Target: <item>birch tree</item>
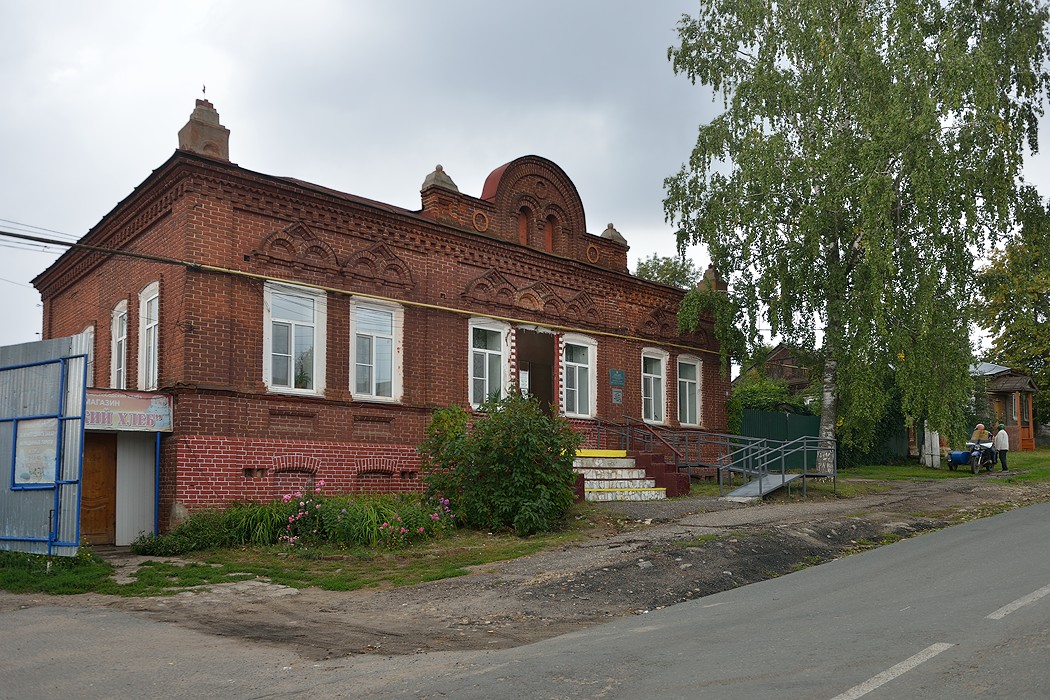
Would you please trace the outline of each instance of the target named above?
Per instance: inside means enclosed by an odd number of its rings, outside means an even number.
[[[823,360],[821,435],[864,446],[887,405],[886,386],[899,385],[904,416],[959,434],[969,393],[975,256],[985,250],[991,237],[1007,237],[1020,186],[1023,153],[1037,150],[1037,124],[1047,86],[1047,6],[1035,0],[701,0],[698,16],[683,16],[678,26],[678,44],[667,53],[676,72],[713,89],[724,110],[701,128],[687,164],[666,182],[665,214],[675,227],[679,249],[698,242],[707,246],[717,271],[730,283],[730,298],[752,340],[763,327],[792,344],[818,350]],[[696,310],[715,306],[683,303],[681,322],[696,324]]]

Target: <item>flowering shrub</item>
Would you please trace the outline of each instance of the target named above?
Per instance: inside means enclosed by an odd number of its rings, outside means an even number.
[[[321,511],[326,538],[330,544],[349,546],[358,545],[397,548],[414,542],[432,538],[455,526],[455,517],[450,508],[447,500],[427,499],[413,495],[400,495],[343,496],[329,499]]]
[[[287,518],[286,532],[278,538],[278,542],[294,546],[304,544],[304,540],[313,541],[323,539],[323,522],[321,513],[324,499],[323,490],[325,482],[320,479],[313,490],[313,495],[307,494],[300,490],[286,494],[281,499],[286,504],[291,504],[294,510]]]
[[[225,510],[206,510],[197,512],[166,535],[142,535],[131,547],[135,553],[159,556],[169,556],[218,547],[277,544],[298,547],[326,544],[339,547],[363,546],[396,548],[437,536],[454,527],[457,519],[447,500],[425,498],[418,494],[382,495],[326,495],[324,480],[319,480],[313,488],[293,491],[270,503],[234,503]]]

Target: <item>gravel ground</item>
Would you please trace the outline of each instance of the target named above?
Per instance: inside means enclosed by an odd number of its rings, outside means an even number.
[[[647,612],[775,576],[903,537],[909,537],[972,517],[1050,499],[1050,485],[1039,484],[1021,486],[1004,484],[997,473],[971,478],[898,483],[888,492],[848,499],[776,500],[747,505],[697,497],[658,502],[609,504],[601,506],[624,530],[520,559],[477,567],[468,575],[405,588],[343,592],[287,588],[263,580],[217,585],[168,597],[134,598],[94,595],[56,597],[0,593],[0,611],[39,605],[110,606],[174,625],[276,646],[311,660],[362,654],[412,654],[430,651],[505,648],[533,642],[622,616]],[[126,578],[143,559],[119,551],[108,554]]]

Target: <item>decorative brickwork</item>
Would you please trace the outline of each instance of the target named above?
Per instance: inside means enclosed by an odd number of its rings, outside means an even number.
[[[412,212],[299,181],[260,174],[214,158],[178,151],[84,237],[84,243],[179,261],[171,263],[89,251],[70,251],[34,280],[44,299],[44,336],[50,338],[76,333],[92,323],[96,330],[94,386],[106,386],[110,376],[110,318],[117,303],[128,302],[127,377],[137,377],[139,290],[159,281],[159,389],[174,396],[174,433],[162,438],[161,522],[185,510],[237,500],[270,498],[322,478],[330,489],[353,491],[419,490],[417,446],[434,407],[468,403],[472,378],[470,319],[486,317],[507,325],[505,354],[510,382],[520,379],[515,328],[532,328],[555,334],[555,349],[565,332],[585,336],[595,343],[593,414],[609,421],[642,414],[641,351],[658,347],[669,355],[664,379],[667,425],[677,428],[677,355],[701,357],[701,428],[724,431],[728,379],[722,376],[709,322],[693,335],[679,335],[675,318],[682,291],[628,275],[623,238],[590,235],[577,189],[557,165],[531,155],[494,170],[479,199],[459,193],[446,177],[428,179],[420,211]],[[323,288],[325,338],[311,358],[322,371],[315,396],[268,390],[263,381],[264,347],[269,347],[263,288],[267,279]],[[350,300],[354,298],[400,304],[404,322],[395,346],[402,369],[401,401],[354,394],[361,363]],[[564,397],[562,357],[550,357],[546,371],[553,374],[552,396]],[[594,420],[572,420],[591,446],[598,446]],[[622,385],[612,386],[610,376],[624,377]]]

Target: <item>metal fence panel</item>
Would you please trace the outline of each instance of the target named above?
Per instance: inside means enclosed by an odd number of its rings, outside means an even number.
[[[89,335],[71,337],[12,346],[0,347],[0,549],[42,554],[75,555],[79,542],[80,479],[83,442],[83,418],[89,357],[92,350]],[[44,476],[23,478],[22,471],[29,468],[19,463],[18,442],[32,432],[40,447],[33,455],[34,463]]]
[[[819,417],[780,412],[770,412],[743,408],[741,434],[746,436],[787,442],[803,437],[819,437]],[[805,455],[796,453],[786,456],[786,469],[802,469]],[[808,466],[813,466],[811,460]]]

